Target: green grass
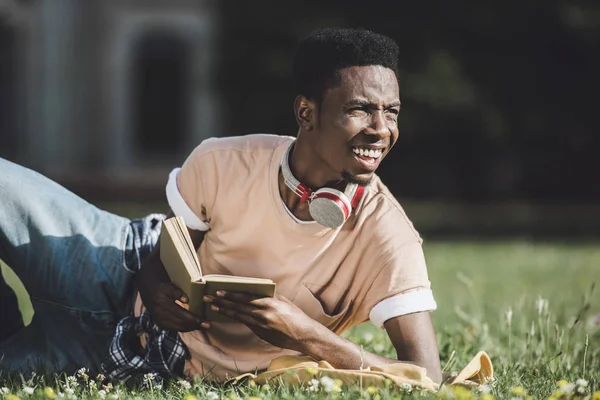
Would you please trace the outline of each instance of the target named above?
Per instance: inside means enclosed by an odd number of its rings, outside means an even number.
[[[524,240],[498,242],[462,242],[426,241],[424,245],[433,288],[439,308],[433,313],[442,363],[447,372],[459,370],[479,350],[485,350],[491,357],[495,368],[496,382],[492,387],[492,394],[497,398],[519,397],[511,393],[515,387],[523,387],[532,398],[549,398],[556,389],[558,380],[573,382],[579,379],[587,380],[587,387],[581,388],[590,394],[600,390],[600,324],[595,320],[600,311],[600,296],[593,289],[594,280],[600,280],[600,247],[598,243],[578,244],[529,242]],[[197,381],[188,389],[177,382],[166,382],[162,388],[145,389],[120,387],[119,398],[153,398],[160,397],[181,399],[190,394],[199,398],[246,398],[253,396],[264,398],[394,398],[434,397],[429,394],[417,392],[411,394],[388,388],[342,388],[342,393],[310,392],[305,389],[244,386],[237,388],[213,386]],[[93,388],[80,376],[77,389],[64,376],[36,377],[30,381],[9,381],[0,384],[21,398],[32,397],[43,398],[46,385],[68,399],[69,386],[79,398],[99,397],[99,387]],[[394,351],[385,334],[368,323],[350,330],[345,336],[363,345],[365,349],[394,357]],[[470,393],[441,393],[436,396],[444,398],[469,398]],[[31,397],[23,389],[23,385],[35,388]],[[114,394],[117,388],[111,388],[107,398]]]

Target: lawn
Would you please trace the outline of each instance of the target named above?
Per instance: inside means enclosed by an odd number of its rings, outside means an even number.
[[[596,243],[537,242],[525,240],[485,242],[469,241],[426,241],[424,246],[438,309],[433,314],[443,366],[447,372],[459,370],[479,350],[485,350],[491,357],[495,368],[496,382],[481,393],[440,391],[437,398],[528,398],[545,399],[579,391],[596,400],[600,398],[600,381],[600,295],[593,289],[594,281],[600,281],[600,246]],[[16,400],[15,395],[21,398],[126,398],[215,398],[362,398],[375,399],[392,398],[435,397],[429,394],[382,388],[339,387],[326,382],[307,388],[280,389],[247,385],[239,388],[209,386],[198,381],[190,385],[185,382],[166,382],[162,387],[140,388],[110,387],[102,388],[91,377],[81,374],[75,377],[36,377],[28,381],[0,382],[5,399]],[[362,344],[366,350],[391,356],[395,354],[384,333],[366,323],[348,332],[347,337]]]

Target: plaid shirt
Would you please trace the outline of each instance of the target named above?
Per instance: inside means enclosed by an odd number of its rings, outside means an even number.
[[[102,372],[108,379],[123,380],[138,374],[155,374],[164,378],[183,377],[185,360],[189,358],[189,352],[176,331],[163,330],[154,323],[147,312],[143,311],[139,317],[126,317],[119,322],[109,350],[109,356],[101,365]],[[139,345],[139,335],[146,332],[147,336],[146,350],[142,350],[140,355],[136,349]]]
[[[124,380],[134,375],[149,374],[166,378],[179,377],[183,376],[185,360],[190,358],[187,348],[176,331],[163,330],[156,325],[148,312],[144,310],[138,318],[131,316],[122,319],[118,324],[109,349],[109,355],[100,367],[107,379]],[[135,273],[140,270],[142,261],[152,250],[159,240],[162,222],[166,216],[162,214],[151,214],[143,218],[131,221],[131,231],[128,237],[127,249],[125,253],[125,266],[130,272]],[[143,333],[147,333],[147,342],[145,350],[141,348],[139,336]]]

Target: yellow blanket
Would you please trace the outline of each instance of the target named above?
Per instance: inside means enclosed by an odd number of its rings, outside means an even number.
[[[257,384],[262,385],[267,383],[271,385],[295,385],[306,384],[315,377],[319,378],[325,376],[342,381],[345,385],[379,386],[383,386],[387,381],[400,387],[404,384],[409,384],[414,387],[420,387],[432,391],[437,391],[440,387],[428,377],[425,369],[408,363],[401,362],[380,366],[373,366],[360,370],[351,370],[335,369],[327,361],[318,361],[306,356],[284,356],[272,360],[268,369],[264,372],[257,375],[247,373],[233,378],[228,382],[234,384],[243,382],[251,379]],[[493,378],[493,368],[490,358],[485,352],[481,351],[454,377],[447,380],[446,384],[453,385],[465,385],[470,386],[482,384]]]

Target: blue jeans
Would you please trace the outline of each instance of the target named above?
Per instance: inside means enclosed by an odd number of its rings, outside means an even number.
[[[96,373],[105,357],[117,324],[120,319],[131,314],[135,297],[134,276],[142,260],[151,250],[158,240],[163,215],[153,214],[143,219],[131,221],[99,209],[54,182],[35,172],[0,158],[0,256],[18,275],[30,295],[35,313],[31,324],[0,343],[0,373],[25,372],[49,373],[60,372],[71,373],[82,367],[89,368],[91,373]],[[11,299],[10,289],[0,277],[0,299]],[[15,307],[15,301],[7,301],[1,307]],[[0,321],[4,325],[16,321]],[[8,312],[3,316],[16,314]]]

